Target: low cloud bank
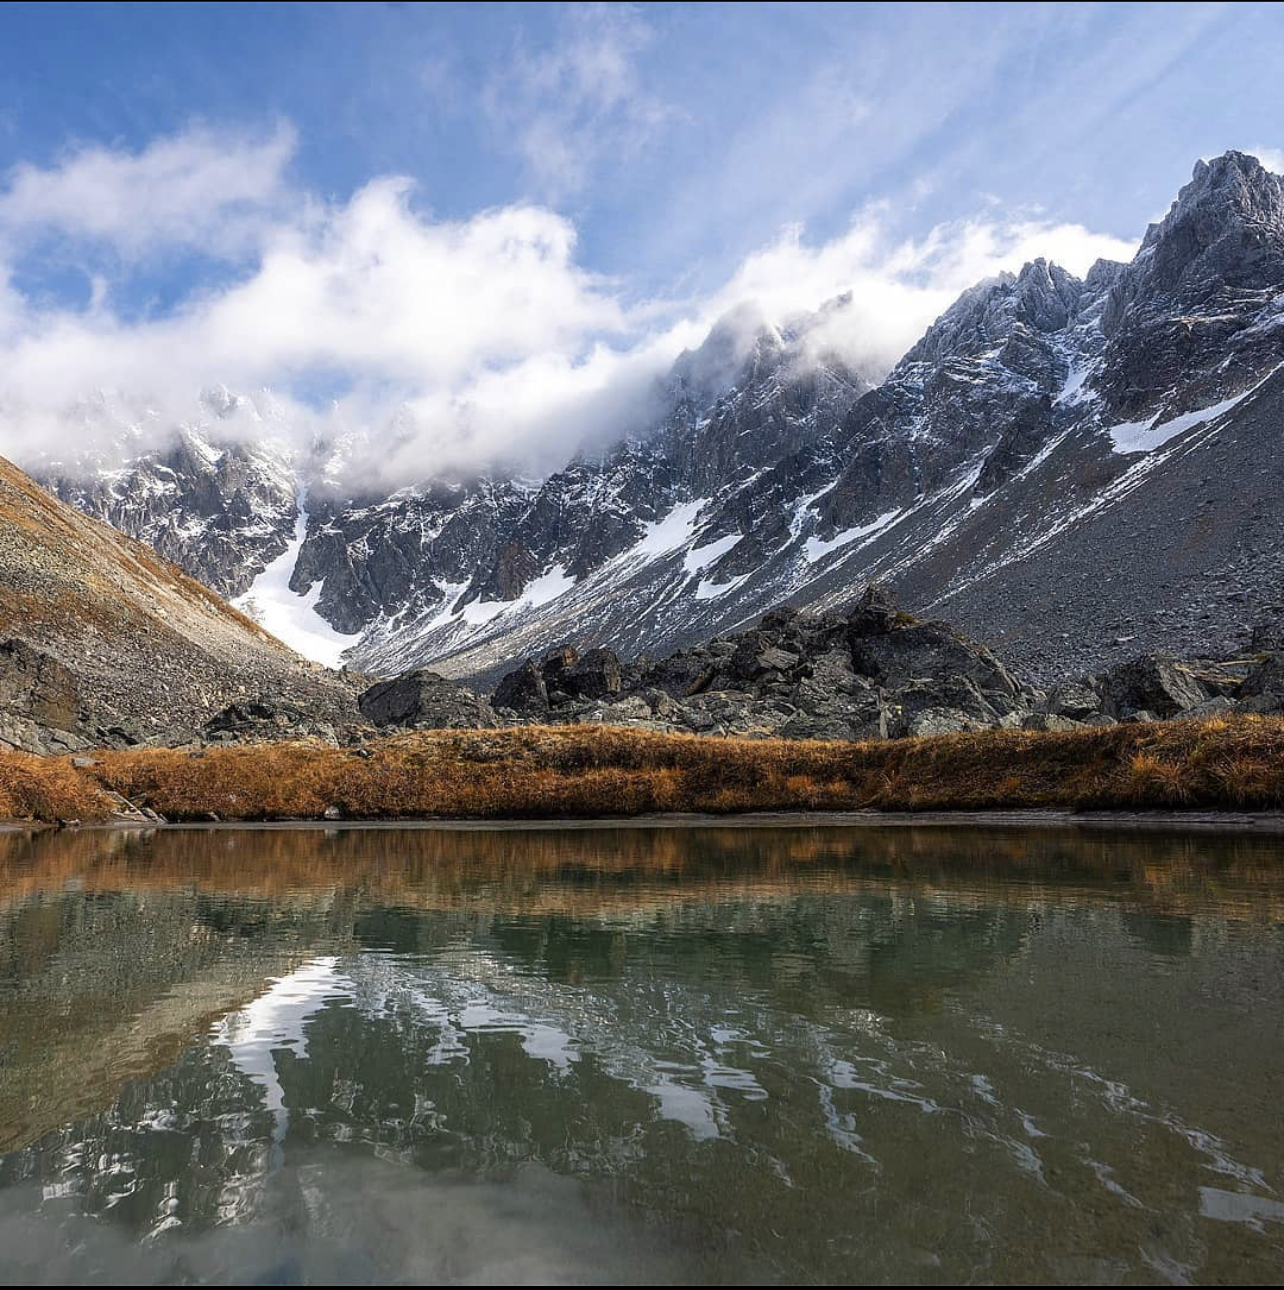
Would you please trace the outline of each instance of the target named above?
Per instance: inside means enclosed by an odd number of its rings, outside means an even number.
[[[699,345],[718,318],[764,317],[780,323],[847,292],[851,303],[828,314],[811,341],[875,378],[883,374],[963,288],[1041,254],[1080,274],[1098,257],[1129,258],[1133,245],[1076,225],[980,218],[941,225],[919,240],[896,237],[892,210],[877,205],[859,212],[842,235],[818,244],[793,227],[747,258],[720,289],[700,299],[638,301],[625,282],[604,278],[579,263],[574,224],[547,207],[525,204],[488,209],[461,221],[443,221],[417,206],[411,181],[393,175],[374,179],[342,203],[329,202],[292,184],[294,132],[281,125],[257,138],[198,130],[155,140],[141,152],[82,148],[49,167],[19,166],[0,184],[0,451],[21,461],[55,457],[69,463],[156,447],[185,423],[214,423],[223,435],[276,436],[299,446],[356,432],[366,447],[350,467],[387,486],[499,462],[536,472],[557,467],[580,445],[642,430],[655,413],[661,380],[680,351]],[[85,275],[85,299],[71,306],[27,288],[34,260],[54,255]],[[176,305],[142,309],[127,294],[136,274],[176,263],[190,285]],[[230,416],[200,392],[222,387],[253,398]]]

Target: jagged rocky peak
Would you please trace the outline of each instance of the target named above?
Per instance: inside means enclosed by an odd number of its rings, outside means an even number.
[[[781,335],[756,301],[746,301],[727,311],[714,324],[703,342],[695,350],[684,350],[674,362],[667,386],[676,399],[703,406],[739,384],[754,367],[777,356],[783,346]]]
[[[952,357],[974,357],[984,354],[1010,337],[1015,327],[1022,326],[1040,333],[1052,333],[1064,328],[1077,311],[1085,284],[1060,267],[1041,258],[1025,264],[1019,274],[1003,273],[970,287],[929,329],[922,339],[907,353],[900,366],[922,363],[939,364]]]
[[[1207,303],[1211,295],[1227,290],[1242,292],[1275,288],[1284,281],[1284,180],[1268,171],[1252,155],[1231,151],[1210,161],[1197,161],[1191,180],[1181,191],[1163,220],[1149,226],[1137,258],[1121,278],[1103,318],[1104,329],[1111,334],[1125,321],[1129,307],[1143,295],[1188,307]]]
[[[1064,328],[1077,311],[1083,291],[1083,282],[1059,266],[1041,257],[1024,265],[1013,287],[1013,320],[1045,333],[1058,331]]]
[[[1279,253],[1279,239],[1284,230],[1284,179],[1268,171],[1255,156],[1231,150],[1213,160],[1196,162],[1190,182],[1182,188],[1164,220],[1150,227],[1141,247],[1166,246],[1173,267],[1191,263],[1226,239],[1233,239],[1224,258],[1224,271],[1252,274],[1263,252],[1275,261]]]
[[[1083,290],[1081,298],[1081,313],[1094,303],[1101,304],[1127,270],[1128,266],[1124,262],[1098,258],[1091,266],[1083,280]]]
[[[1100,321],[1108,341],[1103,373],[1096,383],[1115,421],[1174,416],[1243,392],[1278,364],[1281,314],[1277,302],[1284,285],[1284,180],[1266,171],[1255,157],[1230,151],[1210,162],[1201,161],[1163,221],[1149,227],[1139,252],[1112,287]]]

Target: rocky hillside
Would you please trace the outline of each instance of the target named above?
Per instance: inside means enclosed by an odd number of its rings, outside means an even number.
[[[6,460],[0,458],[0,746],[49,751],[152,740],[183,742],[209,726],[236,724],[244,708],[270,695],[274,704],[316,730],[339,727],[359,720],[348,680],[303,661],[205,587],[142,544],[60,502]]]
[[[669,652],[752,623],[780,602],[821,612],[842,608],[872,579],[1000,649],[1019,675],[1034,682],[1107,666],[1146,649],[1223,656],[1240,648],[1253,628],[1284,620],[1284,370],[1284,182],[1248,155],[1233,152],[1199,165],[1130,264],[1100,262],[1081,280],[1042,260],[969,289],[876,386],[824,343],[847,300],[783,326],[741,309],[676,362],[657,398],[652,428],[538,481],[495,476],[422,481],[386,497],[350,488],[343,449],[319,444],[311,457],[287,459],[293,481],[220,436],[236,405],[215,397],[168,456],[151,451],[78,484],[69,465],[42,471],[65,497],[147,539],[222,591],[244,591],[272,557],[291,560],[290,586],[323,627],[347,634],[352,662],[386,676],[423,664],[490,685],[517,659],[571,640],[628,654]],[[304,503],[298,546],[288,540]]]

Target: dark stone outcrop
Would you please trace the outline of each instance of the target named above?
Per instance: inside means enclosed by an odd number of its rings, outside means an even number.
[[[0,705],[7,709],[20,706],[32,720],[59,730],[72,731],[78,725],[79,687],[74,673],[50,655],[17,638],[0,643]]]
[[[493,706],[540,720],[612,723],[665,731],[855,740],[1016,725],[1032,710],[1038,695],[1023,688],[988,650],[958,635],[945,623],[921,622],[901,609],[883,587],[870,586],[847,613],[808,613],[782,606],[767,613],[753,629],[680,651],[662,660],[640,659],[622,666],[611,651],[599,648],[580,654],[567,645],[549,653],[541,664],[530,659],[502,679],[493,697]]]
[[[548,686],[540,666],[532,659],[528,659],[523,665],[503,678],[491,698],[493,707],[528,716],[537,716],[548,712],[549,705]]]
[[[317,718],[315,714],[302,707],[261,697],[260,699],[230,704],[205,723],[201,733],[202,740],[212,742],[266,742],[282,740],[317,739],[330,743],[337,742],[337,732],[333,725]]]
[[[360,695],[358,705],[363,715],[377,727],[390,726],[427,729],[464,729],[497,727],[499,722],[489,702],[472,691],[428,669],[417,669],[393,679],[375,684]]]
[[[0,643],[0,747],[8,746],[43,752],[58,752],[87,746],[93,733],[81,717],[79,687],[75,674],[52,656],[19,639],[11,639]]]
[[[1146,710],[1161,718],[1171,717],[1205,702],[1211,695],[1190,668],[1174,659],[1158,654],[1143,655],[1111,668],[1103,678],[1104,709],[1112,715],[1126,717]]]
[[[1049,715],[1078,722],[1102,711],[1102,694],[1090,684],[1079,682],[1071,682],[1055,687],[1050,693],[1043,708]]]
[[[1284,652],[1273,652],[1264,656],[1252,669],[1241,684],[1236,696],[1245,710],[1266,714],[1284,712]]]
[[[622,683],[620,661],[612,650],[605,648],[595,648],[586,652],[564,671],[565,690],[574,696],[589,699],[600,699],[620,692]]]

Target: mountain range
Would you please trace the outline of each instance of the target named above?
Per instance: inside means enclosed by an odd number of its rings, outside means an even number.
[[[390,493],[361,482],[353,464],[378,446],[365,432],[300,451],[271,395],[211,390],[158,450],[114,394],[85,399],[80,413],[116,437],[114,453],[21,462],[60,498],[144,542],[314,658],[386,676],[429,663],[448,676],[486,681],[564,641],[657,656],[745,626],[779,603],[820,612],[845,606],[868,581],[886,583],[913,611],[944,617],[994,646],[1018,673],[1036,682],[1108,665],[1147,648],[1222,657],[1284,620],[1284,182],[1247,154],[1232,152],[1197,166],[1165,217],[1150,227],[1131,263],[1098,261],[1081,280],[1044,259],[970,287],[887,374],[859,371],[825,340],[852,300],[839,296],[814,314],[779,324],[747,306],[722,319],[698,348],[680,355],[663,383],[653,424],[537,480],[501,470],[428,478]]]

